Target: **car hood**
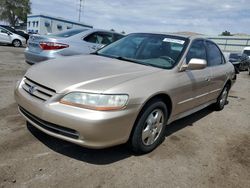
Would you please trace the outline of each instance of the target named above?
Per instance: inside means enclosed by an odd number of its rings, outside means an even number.
[[[94,55],[79,55],[81,56],[76,56],[56,59],[37,64],[31,67],[27,72],[25,76],[32,80],[49,88],[56,90],[57,93],[63,93],[67,91],[76,90],[88,92],[104,92],[109,89],[117,85],[130,80],[150,74],[158,72],[163,70],[163,69],[152,67],[134,63],[106,57]]]

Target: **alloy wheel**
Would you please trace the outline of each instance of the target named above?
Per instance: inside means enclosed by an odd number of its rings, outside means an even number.
[[[144,128],[142,131],[142,141],[144,145],[148,146],[154,144],[158,138],[161,133],[163,129],[164,119],[164,115],[163,111],[159,109],[155,109],[149,114],[145,122]]]

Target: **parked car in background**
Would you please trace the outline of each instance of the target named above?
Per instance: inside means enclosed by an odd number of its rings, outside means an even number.
[[[0,25],[2,27],[13,33],[17,34],[25,38],[26,40],[26,44],[29,38],[29,34],[21,30],[17,30],[9,26],[4,25]]]
[[[246,54],[250,59],[250,45],[249,47],[245,47],[243,50],[243,54]]]
[[[248,72],[250,76],[250,62],[248,65]]]
[[[18,47],[22,46],[26,43],[26,39],[23,37],[4,28],[0,26],[0,43],[9,44],[13,45],[14,47]]]
[[[237,73],[241,72],[239,71],[244,71],[248,69],[249,59],[249,58],[246,54],[242,53],[244,54],[240,53],[230,53],[229,58],[229,62],[231,62],[234,66]]]
[[[107,45],[125,36],[121,34],[105,30],[91,29],[80,28],[78,29],[71,29],[61,32],[55,34],[41,35],[32,35],[28,42],[28,46],[25,51],[25,57],[27,63],[32,64],[40,62],[45,60],[52,59],[65,56],[69,56],[83,54],[88,54],[92,53],[106,45]]]
[[[165,128],[167,124],[191,114],[211,105],[217,110],[222,110],[226,103],[229,91],[234,82],[235,74],[233,65],[226,61],[219,47],[212,41],[198,37],[191,36],[148,33],[135,33],[127,36],[101,49],[93,54],[50,60],[32,67],[19,82],[15,90],[15,97],[21,113],[29,123],[46,133],[52,136],[90,148],[104,148],[128,142],[132,149],[138,153],[146,153],[151,151],[159,145],[165,137]]]
[[[249,76],[250,74],[250,45],[249,47],[245,47],[243,50],[243,54],[246,54],[249,58],[248,68]]]

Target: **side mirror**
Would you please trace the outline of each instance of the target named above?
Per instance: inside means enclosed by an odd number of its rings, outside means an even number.
[[[183,65],[181,68],[181,70],[199,70],[203,69],[207,67],[207,61],[203,59],[193,58],[188,62],[188,64]]]
[[[97,46],[97,50],[99,50],[106,46],[107,45],[101,44]]]

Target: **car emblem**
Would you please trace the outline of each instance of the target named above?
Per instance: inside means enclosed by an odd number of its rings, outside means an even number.
[[[34,86],[30,86],[29,91],[30,94],[32,94],[37,90],[37,86],[33,85]]]

